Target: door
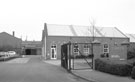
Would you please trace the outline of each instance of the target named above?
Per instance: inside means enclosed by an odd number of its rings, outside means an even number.
[[[52,45],[51,48],[51,59],[57,59],[57,56],[56,45]]]

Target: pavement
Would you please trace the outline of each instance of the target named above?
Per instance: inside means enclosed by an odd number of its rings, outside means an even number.
[[[72,70],[72,74],[79,77],[89,81],[98,82],[135,82],[135,80],[129,77],[124,77],[113,75],[106,73],[105,73],[98,71],[90,69],[86,69],[88,70]]]
[[[59,60],[43,60],[43,62],[54,65],[59,66],[61,66],[61,61]]]
[[[84,80],[69,73],[63,68],[61,66],[55,65],[48,63],[42,61],[40,56],[27,56],[23,58],[17,58],[7,62],[0,62],[0,82],[89,82],[85,80]],[[21,61],[25,60],[24,61],[24,62]]]

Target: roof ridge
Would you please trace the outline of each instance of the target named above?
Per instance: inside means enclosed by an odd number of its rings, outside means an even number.
[[[4,31],[5,32],[1,32],[0,34],[4,33],[7,34],[12,37],[18,39],[22,40],[22,39],[12,35]]]
[[[67,26],[72,26],[70,25],[75,26],[80,26],[89,27],[93,27],[89,25],[79,25],[67,24],[51,24],[45,23],[48,25],[54,25]],[[114,27],[103,27],[106,28],[116,28]],[[94,26],[97,27],[101,27],[99,26]]]
[[[59,26],[57,25],[62,26],[71,26],[67,24],[48,24],[47,22],[47,25],[55,25]]]

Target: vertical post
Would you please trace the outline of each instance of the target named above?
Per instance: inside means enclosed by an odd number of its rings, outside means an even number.
[[[67,45],[67,70],[70,71],[70,62],[69,58],[70,54],[69,43]]]
[[[61,65],[63,68],[63,44],[61,47]]]
[[[95,60],[94,62],[95,58],[96,58],[100,55],[101,49],[100,42],[98,41],[94,41],[93,44],[93,50],[94,54],[93,61],[93,69],[95,69]]]
[[[93,43],[95,38],[94,35],[94,25],[92,26],[93,28],[93,34],[91,46],[92,48],[91,47],[92,59],[92,68],[93,70],[93,66],[94,62],[93,64],[94,59],[93,61],[94,56],[93,47]]]
[[[74,53],[73,53],[73,70],[74,70],[74,58],[75,58],[75,56]],[[73,44],[73,50],[74,50],[74,44]],[[73,52],[74,52],[74,51]]]
[[[69,72],[69,44],[67,44],[67,69]]]
[[[69,72],[71,69],[71,42],[69,42],[69,53],[68,57],[69,61]]]

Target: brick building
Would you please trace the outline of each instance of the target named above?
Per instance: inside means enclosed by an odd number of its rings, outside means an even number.
[[[94,36],[94,42],[98,42],[101,44],[97,45],[99,46],[95,45],[94,50],[94,57],[99,58],[97,57],[101,57],[102,54],[108,54],[107,58],[123,59],[127,59],[127,51],[129,40],[129,38],[123,33],[118,29],[115,27],[94,27],[94,28],[89,26],[85,26],[69,25],[65,25],[47,24],[45,22],[44,29],[42,35],[42,56],[46,59],[60,59],[61,57],[61,45],[65,44],[63,43],[68,43],[70,41],[72,43],[92,43],[93,41],[93,34]],[[78,48],[85,54],[85,53],[90,54],[91,52],[91,48],[90,50],[91,45],[77,45]],[[74,52],[74,47],[76,46],[72,46],[72,53],[78,53],[79,56],[79,53],[75,51]],[[104,57],[106,57],[105,55]],[[87,47],[88,46],[90,47]]]

